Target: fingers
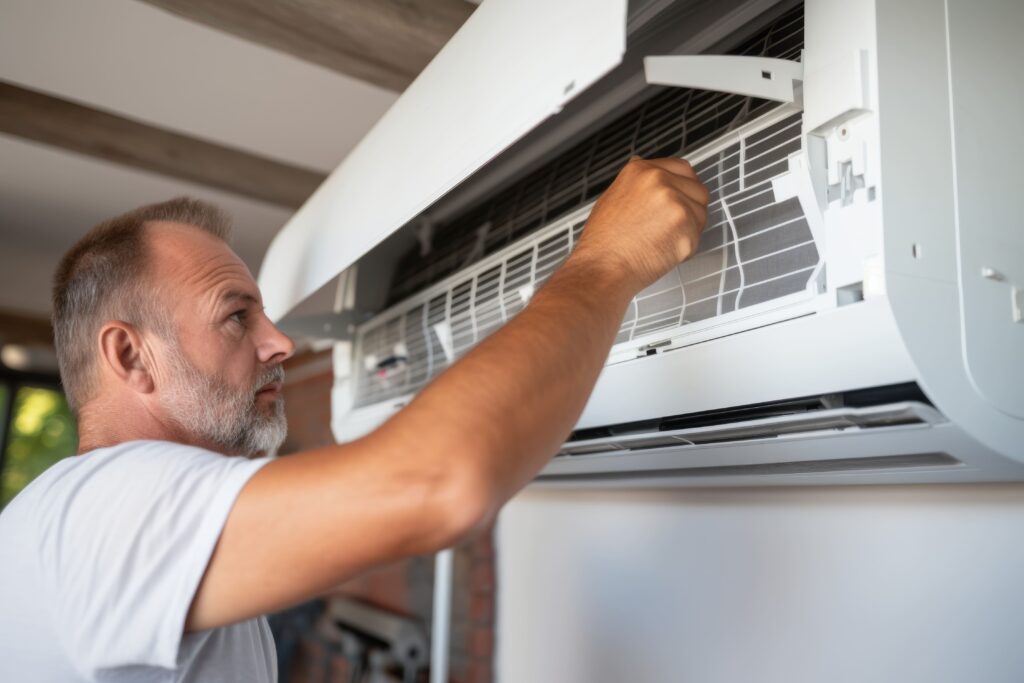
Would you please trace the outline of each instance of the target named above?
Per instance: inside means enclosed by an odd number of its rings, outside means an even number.
[[[675,175],[694,179],[698,178],[689,162],[683,159],[672,157],[664,157],[666,158],[648,159],[643,161],[648,164],[655,166]]]
[[[700,237],[708,218],[708,191],[697,177],[689,163],[677,158],[646,160],[634,156],[625,166],[594,207],[589,218],[577,251],[600,253],[606,258],[618,261],[634,276],[639,291],[694,254],[699,245]]]
[[[678,196],[687,210],[694,219],[694,225],[698,235],[703,232],[707,222],[708,210],[706,203],[694,199],[681,191]]]
[[[696,233],[693,237],[698,237],[707,223],[709,191],[697,177],[691,165],[685,160],[672,157],[647,160],[634,156],[627,165],[627,170],[642,177],[649,192],[655,192],[657,187],[686,211]]]
[[[676,184],[677,189],[689,199],[698,204],[706,210],[709,198],[709,192],[705,185],[698,179],[682,178]]]
[[[708,190],[699,179],[690,164],[686,160],[672,157],[644,160],[634,157],[650,168],[652,167],[662,171],[662,180],[698,204],[706,205],[709,197]]]

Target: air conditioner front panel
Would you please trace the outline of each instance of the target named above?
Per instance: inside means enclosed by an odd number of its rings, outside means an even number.
[[[748,404],[914,381],[917,374],[905,351],[885,299],[875,299],[754,327],[755,321],[717,330],[722,336],[681,348],[606,366],[577,426],[581,429]]]
[[[275,321],[412,219],[619,64],[625,51],[627,0],[490,0],[480,6],[361,142],[285,226],[271,244],[260,271],[259,282],[268,315]]]

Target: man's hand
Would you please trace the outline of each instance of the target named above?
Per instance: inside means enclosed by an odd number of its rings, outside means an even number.
[[[623,271],[634,281],[633,288],[638,291],[651,284],[695,252],[707,217],[708,189],[698,180],[689,162],[674,158],[648,160],[633,158],[622,170],[613,183],[595,205],[574,256],[578,259],[595,258]]]
[[[672,159],[630,162],[595,207],[576,251],[539,291],[519,315],[452,366],[377,431],[357,441],[281,458],[259,470],[244,488],[233,507],[188,615],[187,631],[212,628],[273,611],[320,594],[346,579],[381,563],[450,546],[491,519],[503,503],[529,482],[556,452],[578,420],[633,296],[695,251],[706,216],[707,193],[687,163]]]

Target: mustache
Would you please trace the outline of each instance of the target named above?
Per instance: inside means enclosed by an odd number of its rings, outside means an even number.
[[[266,368],[262,370],[254,382],[253,391],[254,394],[269,383],[276,382],[283,382],[285,375],[283,367],[280,363]]]

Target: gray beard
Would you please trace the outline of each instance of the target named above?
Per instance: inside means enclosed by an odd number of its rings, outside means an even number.
[[[241,392],[230,386],[218,376],[205,374],[189,361],[175,342],[169,346],[169,355],[171,383],[165,390],[165,406],[170,416],[187,435],[199,443],[209,444],[227,454],[238,454],[250,457],[261,455],[273,455],[284,441],[287,431],[283,400],[275,400],[266,413],[256,404],[256,391],[272,381],[283,381],[284,375],[283,369],[279,364],[262,370],[250,390]]]

